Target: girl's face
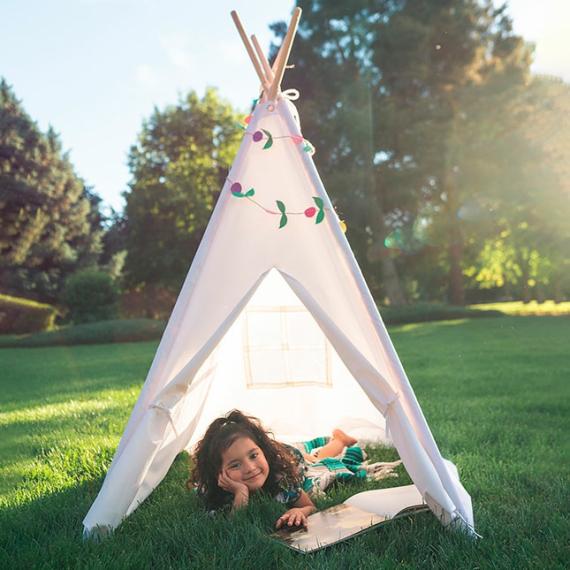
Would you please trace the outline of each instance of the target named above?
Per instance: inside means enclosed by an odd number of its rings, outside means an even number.
[[[253,440],[247,437],[238,437],[229,448],[222,453],[222,470],[232,480],[246,485],[249,491],[255,491],[261,489],[268,478],[269,472],[269,465],[263,452]]]

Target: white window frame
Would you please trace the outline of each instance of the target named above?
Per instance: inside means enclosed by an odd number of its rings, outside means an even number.
[[[331,364],[332,360],[332,347],[325,336],[323,345],[305,346],[296,346],[287,336],[287,316],[292,313],[305,313],[312,317],[308,311],[302,306],[253,306],[246,308],[243,321],[243,349],[246,385],[248,389],[267,388],[279,388],[303,386],[319,386],[327,388],[332,388]],[[285,354],[285,377],[290,377],[289,360],[294,350],[314,348],[315,352],[321,352],[324,360],[324,378],[312,380],[285,380],[281,382],[264,382],[254,379],[252,369],[252,353],[265,350],[270,351],[281,349]],[[257,344],[253,344],[250,334],[248,317],[253,313],[271,313],[280,315],[281,335],[282,340],[281,346]]]

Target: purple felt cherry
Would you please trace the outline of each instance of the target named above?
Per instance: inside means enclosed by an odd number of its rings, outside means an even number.
[[[241,193],[242,189],[242,187],[240,183],[238,182],[236,182],[231,185],[230,189],[232,193]]]
[[[255,132],[254,133],[252,137],[254,142],[258,142],[262,140],[263,136],[263,133],[259,130]]]

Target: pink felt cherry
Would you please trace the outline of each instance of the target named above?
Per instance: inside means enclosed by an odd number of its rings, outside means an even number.
[[[249,124],[251,120],[252,116],[251,114],[249,115],[244,118],[244,122],[247,124]]]
[[[304,140],[302,136],[294,135],[291,136],[293,142],[296,144],[301,144]]]
[[[308,207],[304,212],[304,213],[306,217],[310,218],[314,216],[316,212],[316,208],[314,207]]]

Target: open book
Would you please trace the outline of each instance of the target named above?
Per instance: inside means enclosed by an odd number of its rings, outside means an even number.
[[[373,528],[396,518],[428,509],[415,485],[394,488],[368,491],[355,495],[343,503],[313,514],[309,516],[307,528],[283,528],[273,533],[271,537],[283,543],[287,546],[302,553],[309,553],[332,545],[363,533]]]

